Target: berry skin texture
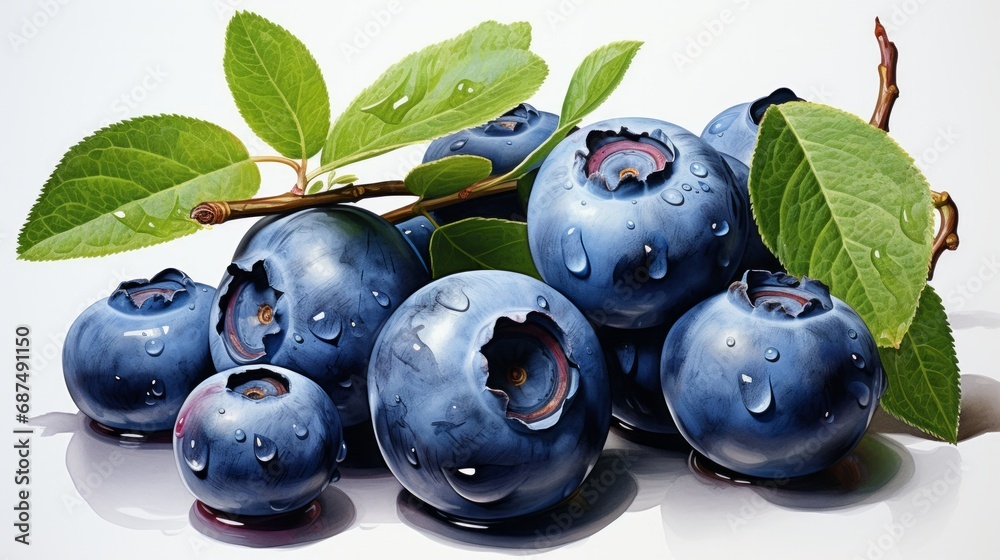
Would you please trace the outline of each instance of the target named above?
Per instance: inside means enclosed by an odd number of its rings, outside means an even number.
[[[492,175],[500,175],[511,171],[553,133],[558,125],[558,116],[552,113],[537,110],[531,105],[522,103],[502,116],[482,125],[446,136],[433,141],[428,147],[423,158],[423,164],[454,155],[473,155],[483,157],[490,160],[493,166]]]
[[[569,298],[594,323],[615,328],[645,328],[667,323],[706,297],[723,289],[734,273],[745,248],[749,203],[722,156],[692,133],[667,122],[643,118],[621,118],[596,123],[572,133],[551,152],[538,172],[528,203],[528,237],[533,260],[544,280]]]
[[[198,385],[185,401],[174,428],[173,441],[174,454],[183,483],[193,495],[206,505],[225,513],[255,516],[285,513],[302,507],[318,496],[337,475],[337,465],[346,455],[339,416],[333,403],[319,385],[299,374],[279,367],[251,365],[218,373]]]
[[[150,432],[170,429],[187,394],[201,381],[214,372],[207,342],[209,315],[215,288],[195,282],[178,269],[165,269],[149,280],[142,279],[124,282],[106,299],[94,303],[77,318],[68,331],[62,357],[64,377],[69,393],[80,410],[89,417],[106,426],[127,431]]]
[[[356,207],[336,206],[317,208],[260,220],[245,236],[223,278],[213,305],[210,326],[211,352],[217,371],[250,364],[271,364],[301,372],[324,388],[336,405],[345,427],[369,420],[366,383],[367,364],[376,335],[397,305],[428,280],[427,270],[402,233],[377,215]]]
[[[768,478],[784,478],[811,474],[829,467],[853,450],[864,434],[887,384],[873,337],[858,315],[844,302],[829,295],[828,288],[815,280],[752,270],[726,292],[714,296],[686,313],[671,329],[664,344],[661,369],[664,396],[680,432],[695,449],[723,467],[746,475]]]
[[[389,468],[407,490],[446,515],[466,520],[497,521],[536,512],[560,502],[576,490],[597,461],[609,430],[611,406],[606,372],[598,340],[585,317],[555,290],[530,277],[503,271],[472,271],[446,276],[427,285],[402,304],[387,323],[375,345],[369,371],[369,395],[377,441]]]
[[[611,388],[613,416],[630,427],[654,434],[678,434],[663,396],[660,372],[662,347],[668,331],[665,325],[646,329],[630,330],[603,328],[598,331],[606,361]]]
[[[755,100],[730,107],[712,119],[702,132],[701,138],[720,152],[731,156],[749,167],[755,145],[760,123],[768,107],[794,101],[803,101],[789,88],[779,88],[768,95]]]

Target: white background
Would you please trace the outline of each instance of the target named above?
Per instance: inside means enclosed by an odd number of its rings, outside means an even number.
[[[209,120],[237,133],[255,155],[272,152],[245,127],[229,95],[221,66],[225,25],[234,8],[255,11],[287,28],[307,44],[324,70],[335,116],[365,86],[404,54],[454,35],[485,19],[531,22],[534,32],[533,49],[550,64],[549,78],[531,103],[556,113],[575,65],[591,49],[617,39],[645,41],[621,87],[587,121],[622,116],[647,116],[671,121],[698,132],[720,110],[787,85],[809,100],[830,104],[868,118],[876,97],[878,52],[872,32],[874,16],[880,16],[900,50],[899,83],[902,93],[892,117],[891,135],[914,156],[935,189],[951,191],[961,208],[961,250],[943,256],[933,284],[944,299],[954,327],[962,373],[977,375],[977,392],[997,396],[996,337],[1000,322],[1000,252],[996,230],[996,92],[1000,45],[995,28],[1000,12],[996,3],[895,0],[809,3],[773,0],[717,0],[710,2],[599,2],[595,0],[537,0],[526,2],[350,2],[334,9],[331,2],[220,0],[165,2],[15,0],[0,6],[2,89],[0,171],[0,253],[2,277],[1,347],[11,351],[15,325],[30,325],[35,356],[31,388],[32,416],[48,414],[46,437],[34,436],[31,460],[31,547],[13,543],[15,455],[8,437],[0,454],[0,548],[10,558],[254,557],[324,555],[332,557],[412,556],[541,555],[550,558],[613,557],[980,558],[995,555],[999,479],[994,472],[1000,437],[991,432],[950,446],[903,434],[884,438],[911,468],[869,497],[837,508],[779,504],[747,489],[709,484],[693,476],[680,456],[639,449],[633,474],[640,491],[627,512],[596,534],[548,551],[497,551],[443,540],[399,521],[392,482],[341,481],[359,513],[348,529],[319,543],[282,550],[244,549],[209,539],[187,524],[187,509],[193,499],[178,486],[166,450],[114,455],[115,446],[88,445],[74,418],[50,413],[77,413],[63,382],[59,360],[65,332],[78,313],[126,279],[148,277],[166,267],[178,267],[199,281],[215,285],[249,221],[230,223],[162,246],[96,259],[31,264],[15,260],[16,235],[43,184],[65,151],[100,126],[142,114],[177,113]],[[419,147],[351,168],[365,181],[400,177],[422,153]],[[264,166],[262,195],[286,191],[294,179],[283,166]],[[14,428],[12,378],[0,384],[1,424]],[[984,399],[966,408],[994,431],[999,403]],[[611,446],[636,448],[614,438]]]

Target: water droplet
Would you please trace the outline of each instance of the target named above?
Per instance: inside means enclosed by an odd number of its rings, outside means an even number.
[[[394,402],[398,404],[402,403],[402,399],[400,395],[395,395],[394,398]]]
[[[461,287],[453,284],[446,284],[440,288],[435,296],[435,301],[446,308],[456,312],[464,312],[468,310],[470,306],[470,300]]]
[[[451,144],[449,148],[452,151],[457,151],[463,148],[467,144],[467,139],[463,138],[456,141]]]
[[[162,341],[158,339],[151,339],[145,342],[145,350],[148,355],[154,357],[161,355],[164,349],[164,345]]]
[[[340,446],[336,460],[338,463],[343,461],[347,455],[347,447],[345,442],[342,442]]]
[[[562,238],[561,244],[564,264],[569,272],[579,278],[585,278],[589,276],[590,272],[590,265],[589,258],[582,240],[582,234],[580,228],[571,227]]]
[[[377,291],[371,291],[372,294],[376,301],[381,307],[386,308],[390,307],[390,299],[385,293]]]
[[[508,140],[507,142],[506,140],[506,145],[512,145],[512,141]]]
[[[691,173],[698,177],[705,178],[708,174],[708,169],[704,165],[699,162],[691,163],[690,169]]]
[[[707,193],[712,191],[710,185],[704,182],[699,181],[699,185],[702,191]]]
[[[857,339],[858,335],[856,331],[853,329],[849,329],[848,332],[848,337],[852,339]]]
[[[303,425],[297,424],[293,424],[292,428],[296,437],[301,440],[308,437],[309,432],[307,427]]]
[[[339,469],[335,468],[331,476],[330,482],[332,483],[336,483],[337,482],[341,479],[341,475]]]
[[[546,299],[542,296],[538,296],[536,300],[537,305],[541,308],[544,309],[548,309],[549,305]]]
[[[350,319],[349,324],[351,328],[351,333],[354,337],[359,338],[366,334],[365,330],[357,327],[364,323],[360,317],[355,316]]]
[[[207,467],[209,456],[209,447],[201,441],[196,439],[190,439],[184,445],[184,449],[183,453],[185,462],[192,471],[196,473],[201,473]]]
[[[298,333],[294,333],[296,334],[293,334],[293,338],[296,343],[300,343],[300,344],[304,342],[304,338],[300,335]]]
[[[588,355],[592,355],[593,353],[592,347],[588,346],[585,349],[585,350]]]
[[[736,343],[735,339],[732,337],[727,337],[726,341],[726,345],[729,347],[734,347]]]
[[[411,447],[407,450],[406,457],[410,464],[414,467],[419,467],[419,461],[416,448],[415,447]]]
[[[667,202],[672,205],[678,206],[684,203],[684,199],[683,194],[679,191],[673,188],[669,188],[661,192],[661,198]]]
[[[351,387],[353,383],[351,378],[348,378],[337,382],[339,386],[346,389]]]
[[[341,333],[342,325],[341,317],[335,313],[328,313],[321,311],[310,318],[308,325],[311,332],[318,338],[327,342],[334,343],[337,341]]]
[[[741,374],[739,381],[739,387],[742,399],[747,410],[754,414],[761,414],[768,410],[771,405],[773,399],[771,386],[769,377],[765,375],[760,375],[756,379],[746,374]]]
[[[714,235],[719,237],[724,236],[728,234],[730,229],[728,222],[725,220],[720,220],[719,222],[715,222],[711,224],[711,229]]]
[[[218,411],[219,414],[225,414],[225,412],[226,412],[224,408],[219,408]]]
[[[627,229],[631,230],[635,229],[635,224],[633,221],[629,220],[626,223],[626,225]]]
[[[638,201],[634,199],[632,200],[631,201],[631,202],[633,205],[637,205],[638,203]]]
[[[154,379],[151,380],[149,392],[156,397],[163,397],[165,392],[165,386],[160,380]]]
[[[587,205],[587,201],[585,200],[581,200],[581,204],[582,206],[586,206]]]
[[[277,454],[277,448],[275,443],[271,439],[254,433],[254,454],[259,461],[266,463],[274,459]]]
[[[834,422],[835,418],[833,413],[829,411],[828,411],[824,413],[824,417],[823,418],[825,422],[829,424]]]
[[[855,397],[860,407],[865,408],[870,404],[871,392],[868,386],[862,382],[858,381],[853,381],[848,386],[848,393]]]
[[[659,280],[665,277],[668,271],[668,260],[669,244],[663,231],[652,231],[644,248],[646,249],[646,261],[645,263],[649,277],[653,279]]]
[[[903,232],[910,240],[920,244],[926,244],[926,240],[927,230],[921,226],[922,220],[913,219],[922,212],[922,205],[918,202],[908,210],[904,207],[901,212],[900,219],[900,225]]]
[[[778,350],[773,347],[769,347],[765,350],[764,355],[765,359],[771,362],[774,362],[778,360],[780,355]]]
[[[685,191],[691,191],[692,189],[691,185],[686,183],[685,183],[680,187]]]
[[[145,404],[150,406],[154,405],[158,402],[156,398],[149,392],[147,390],[145,400]]]
[[[241,429],[236,429],[234,433],[234,439],[238,442],[244,442],[246,438],[246,436],[245,432]]]
[[[569,190],[573,188],[573,182],[568,180],[563,184],[563,188],[567,190]]]
[[[190,310],[194,310],[196,309],[196,305],[193,303],[188,306],[189,311]]]
[[[851,358],[852,364],[856,367],[863,370],[866,366],[866,362],[864,358],[860,355],[856,353],[852,353]]]

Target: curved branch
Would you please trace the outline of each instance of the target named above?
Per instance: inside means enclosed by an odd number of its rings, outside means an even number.
[[[889,121],[894,103],[900,94],[896,81],[896,69],[898,57],[898,51],[894,43],[889,40],[885,29],[876,17],[875,24],[875,35],[879,45],[881,56],[881,62],[878,67],[880,82],[879,93],[874,111],[869,123],[887,132],[889,131]]]

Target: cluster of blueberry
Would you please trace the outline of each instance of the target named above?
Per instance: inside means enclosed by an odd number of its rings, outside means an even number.
[[[387,466],[407,490],[442,513],[463,520],[501,521],[541,511],[573,495],[598,460],[614,415],[621,426],[653,434],[679,434],[697,451],[724,467],[754,477],[787,477],[812,474],[835,463],[859,443],[886,385],[873,338],[857,314],[816,281],[786,276],[759,237],[749,209],[748,166],[760,119],[769,105],[797,100],[793,92],[781,88],[765,98],[731,108],[714,119],[699,136],[670,123],[646,118],[609,119],[574,131],[552,151],[537,170],[526,213],[531,256],[544,282],[508,271],[469,271],[430,281],[428,245],[434,224],[422,217],[395,226],[363,209],[345,206],[317,208],[262,219],[246,234],[216,291],[171,268],[147,280],[130,281],[83,313],[69,331],[63,362],[67,387],[81,410],[103,428],[136,432],[170,431],[182,481],[204,505],[229,514],[268,516],[299,510],[323,492],[353,448],[363,449],[373,436]],[[424,161],[465,153],[489,158],[497,174],[513,169],[556,129],[557,117],[523,104],[494,122],[432,142]],[[435,222],[446,223],[471,215],[505,217],[520,213],[518,197],[504,193],[481,207],[463,204],[435,211]]]

